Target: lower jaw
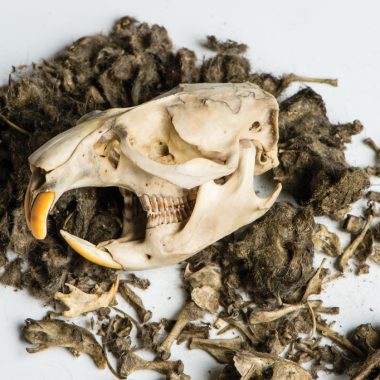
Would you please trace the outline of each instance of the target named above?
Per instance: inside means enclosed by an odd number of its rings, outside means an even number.
[[[123,234],[117,239],[111,241],[111,246],[107,248],[108,242],[101,243],[97,245],[72,235],[65,231],[61,231],[61,235],[74,250],[88,260],[99,265],[115,269],[124,269],[117,259],[113,259],[122,256],[116,244],[131,241]],[[152,246],[148,243],[156,240],[157,236],[165,232],[165,234],[173,234],[181,229],[187,222],[192,210],[186,205],[177,209],[177,214],[173,215],[173,210],[161,210],[160,215],[155,215],[151,214],[150,217],[141,218],[141,223],[134,227],[139,230],[139,236],[134,238],[143,238],[146,242],[146,246]],[[29,225],[32,233],[35,238],[40,240],[45,238],[47,233],[47,217],[55,198],[54,192],[41,192],[35,198],[32,209],[30,206],[30,197],[29,192],[26,196],[25,201],[25,213],[27,221],[30,221]],[[145,270],[144,263],[142,263],[140,268]],[[140,204],[139,214],[143,211]],[[150,267],[155,266],[151,262]],[[149,253],[146,258],[149,260]],[[191,207],[195,204],[193,201]]]
[[[154,228],[147,229],[143,240],[123,240],[123,237],[107,242],[107,244],[98,244],[97,246],[85,240],[72,235],[65,231],[61,230],[61,235],[70,246],[84,258],[98,265],[114,269],[135,270],[142,270],[174,264],[179,261],[175,255],[168,255],[159,248],[164,248],[162,245],[162,237],[172,236],[183,228],[186,222],[176,223],[161,225]],[[128,265],[120,264],[125,262],[126,252],[128,255]]]

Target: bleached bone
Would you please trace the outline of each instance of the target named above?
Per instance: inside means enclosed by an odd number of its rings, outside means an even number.
[[[257,196],[253,187],[253,176],[277,166],[278,116],[278,105],[274,97],[251,83],[238,84],[193,84],[183,85],[143,105],[127,109],[116,109],[90,114],[82,119],[79,125],[57,136],[33,153],[29,158],[32,174],[25,199],[25,211],[27,222],[36,238],[43,239],[47,234],[46,221],[48,213],[63,193],[70,189],[91,186],[117,186],[121,189],[126,207],[140,207],[140,211],[134,214],[131,210],[124,210],[124,225],[122,238],[96,245],[63,231],[62,235],[72,248],[89,260],[112,268],[137,270],[173,264],[187,258],[242,226],[262,216],[273,204],[281,189],[279,184],[271,196],[263,199]]]
[[[84,292],[78,288],[70,284],[66,284],[70,291],[69,293],[56,292],[53,298],[63,303],[68,309],[61,313],[66,317],[72,318],[91,311],[97,310],[101,308],[106,307],[112,302],[115,297],[116,293],[118,289],[119,281],[119,277],[117,277],[115,282],[110,289],[106,292],[102,291],[92,294]]]

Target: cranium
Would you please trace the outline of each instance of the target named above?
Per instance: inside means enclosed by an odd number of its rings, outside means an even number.
[[[90,186],[118,186],[124,198],[124,223],[122,237],[96,245],[61,230],[63,237],[73,249],[92,262],[112,268],[136,270],[162,266],[180,262],[227,235],[262,216],[273,204],[281,189],[278,184],[273,194],[266,198],[259,198],[254,191],[253,177],[277,166],[278,116],[278,105],[274,97],[251,83],[236,84],[184,84],[161,96],[139,106],[92,113],[82,118],[77,126],[57,136],[42,146],[29,157],[32,174],[25,199],[26,218],[33,235],[38,239],[46,238],[48,213],[63,193],[71,189]]]

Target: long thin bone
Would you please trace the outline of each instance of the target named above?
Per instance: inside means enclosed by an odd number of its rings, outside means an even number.
[[[367,220],[367,221],[364,227],[360,233],[345,250],[341,256],[340,257],[338,264],[340,271],[344,271],[348,263],[348,261],[355,252],[358,247],[363,240],[366,234],[370,227],[371,223],[373,219],[373,215],[369,213]]]
[[[157,351],[163,359],[167,360],[170,356],[171,347],[182,331],[188,323],[194,320],[198,319],[202,316],[204,312],[197,306],[192,302],[188,302],[179,314],[176,322],[172,329],[163,342],[158,346]]]
[[[283,85],[285,88],[289,86],[290,83],[297,82],[303,82],[314,83],[327,84],[331,86],[336,87],[338,86],[338,80],[336,79],[329,79],[319,78],[304,76],[300,76],[293,74],[290,74],[283,76],[283,80],[284,84]]]
[[[182,372],[184,368],[182,361],[173,361],[159,360],[149,361],[145,360],[133,352],[129,350],[121,359],[121,364],[119,370],[120,375],[125,378],[134,372],[142,370],[150,370],[158,372],[165,375],[167,379],[177,378],[179,380],[190,380],[190,378]]]
[[[6,123],[11,127],[15,129],[21,133],[26,135],[30,135],[30,132],[29,132],[22,128],[17,125],[4,116],[5,115],[0,114],[0,119],[4,121]]]
[[[310,301],[308,302],[291,305],[285,305],[285,304],[281,307],[274,310],[262,310],[254,311],[251,315],[249,319],[250,324],[254,325],[255,324],[265,323],[274,321],[283,317],[284,316],[294,312],[309,308],[310,307],[317,307],[322,303],[319,301]]]
[[[135,309],[139,317],[140,321],[144,323],[148,321],[152,316],[152,315],[151,311],[145,309],[145,307],[141,299],[128,285],[125,281],[121,281],[120,284],[119,288],[119,292],[126,301],[132,305]]]

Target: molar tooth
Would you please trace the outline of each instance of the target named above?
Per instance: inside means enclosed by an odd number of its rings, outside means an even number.
[[[167,223],[173,223],[174,221],[173,215],[171,211],[169,210],[167,210],[166,213],[166,217]]]
[[[177,215],[176,211],[175,210],[171,210],[170,213],[172,223],[177,223],[179,221]]]
[[[149,214],[148,213],[146,228],[149,229],[147,228],[151,228],[155,227],[153,225],[153,215]]]
[[[158,196],[157,199],[158,204],[158,208],[160,211],[164,211],[165,210],[164,199],[162,196]]]
[[[157,215],[155,215],[154,218],[154,222],[155,226],[157,226],[161,224],[161,218],[159,214]]]
[[[168,199],[165,197],[163,197],[162,200],[163,200],[163,204],[164,210],[169,211],[171,206],[170,205]]]
[[[158,213],[159,209],[158,202],[157,203],[157,198],[155,195],[151,197],[151,200],[152,210],[154,213]]]
[[[176,205],[175,205],[173,197],[170,197],[168,201],[169,201],[170,208],[171,212],[175,212],[176,208]]]
[[[149,212],[152,209],[150,200],[148,195],[147,194],[143,194],[140,198],[140,200],[142,207],[144,210]]]
[[[173,223],[172,208],[170,204],[169,199],[166,197],[164,197],[162,198],[164,210],[165,220],[167,224],[172,223]]]
[[[162,213],[160,216],[159,220],[160,224],[166,224],[166,218],[165,213]]]
[[[150,214],[152,215],[149,215],[147,224],[147,228],[152,228],[156,227],[159,223],[159,216],[155,214]]]

